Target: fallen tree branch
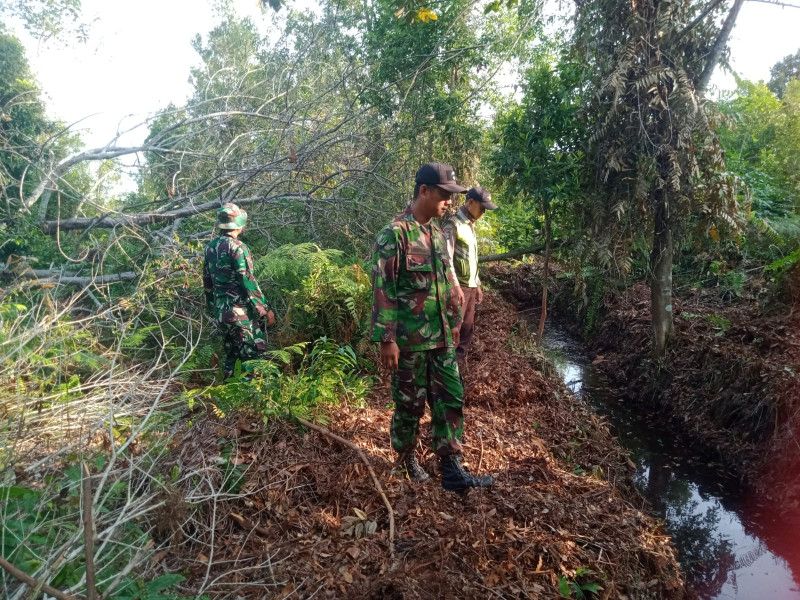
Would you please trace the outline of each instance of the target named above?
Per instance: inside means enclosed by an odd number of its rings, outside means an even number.
[[[79,272],[62,271],[61,269],[40,270],[36,269],[28,269],[17,272],[0,269],[0,273],[12,273],[19,279],[37,280],[37,284],[48,286],[65,285],[71,285],[83,287],[136,280],[145,273],[131,271],[119,273],[113,273],[102,275],[79,275]],[[184,269],[163,269],[153,273],[157,277],[173,276],[187,273]]]
[[[526,248],[518,249],[503,253],[480,256],[477,262],[481,263],[508,260],[528,254],[537,254],[542,252],[545,248],[545,244],[538,244]]]
[[[60,591],[47,584],[40,581],[18,569],[11,564],[4,558],[0,555],[0,566],[11,575],[18,580],[36,589],[39,589],[52,596],[60,600],[78,600],[77,597],[69,595]]]
[[[373,482],[383,501],[388,513],[389,523],[389,546],[390,556],[394,558],[394,542],[395,530],[394,515],[392,507],[372,467],[361,448],[349,441],[331,432],[325,428],[299,417],[295,417],[301,424],[322,434],[356,451],[362,461],[367,468],[372,478]]]
[[[81,486],[82,492],[82,518],[84,530],[85,564],[86,588],[87,600],[97,600],[96,579],[94,560],[94,526],[92,512],[93,500],[91,490],[91,476],[88,468],[85,462],[82,462],[82,473],[83,477]]]
[[[30,279],[38,279],[38,283],[45,285],[56,285],[61,284],[65,285],[86,286],[94,284],[100,285],[110,283],[135,280],[141,277],[142,273],[128,272],[99,276],[79,276],[75,273],[65,272],[62,274],[58,272],[41,272],[31,271],[22,275],[23,278]]]
[[[153,212],[137,213],[129,215],[93,217],[75,217],[63,220],[45,221],[41,226],[42,232],[53,235],[57,231],[83,230],[89,227],[96,228],[113,228],[119,226],[136,226],[168,221],[191,216],[211,211],[220,207],[224,201],[221,197],[201,204],[195,204],[179,209],[163,212]],[[280,200],[288,198],[306,197],[306,194],[294,193],[271,196],[237,199],[233,202],[240,206],[258,203],[266,204],[271,203],[279,203]]]

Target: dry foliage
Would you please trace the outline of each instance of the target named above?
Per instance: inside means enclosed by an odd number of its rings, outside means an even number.
[[[387,385],[378,387],[364,409],[341,408],[332,414],[329,428],[368,453],[394,511],[397,529],[396,560],[391,559],[387,547],[388,526],[385,508],[356,452],[312,431],[304,433],[286,422],[261,423],[256,419],[234,414],[220,420],[209,411],[184,422],[170,461],[183,473],[177,490],[193,508],[188,519],[164,518],[177,547],[156,557],[167,571],[189,570],[190,592],[221,596],[234,591],[239,597],[458,598],[554,597],[560,575],[571,579],[579,568],[590,569],[603,597],[678,598],[685,594],[669,540],[642,511],[632,488],[628,460],[602,422],[560,384],[534,369],[530,357],[513,351],[508,343],[518,325],[512,306],[487,296],[478,316],[477,336],[466,374],[466,461],[472,469],[498,477],[492,490],[473,491],[463,497],[443,491],[436,480],[415,486],[392,469],[393,454],[389,445],[390,395]],[[436,471],[438,461],[425,449],[423,462],[428,471]],[[567,454],[587,471],[579,476],[565,459]],[[231,492],[232,467],[238,468],[236,492]],[[429,448],[429,435],[423,423],[423,448]]]

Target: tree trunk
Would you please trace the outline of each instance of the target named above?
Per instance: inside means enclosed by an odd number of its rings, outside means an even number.
[[[673,237],[670,225],[669,205],[666,190],[661,189],[654,192],[655,200],[654,237],[650,263],[652,275],[651,288],[651,311],[654,339],[653,349],[656,360],[662,361],[665,357],[667,345],[674,332],[672,300]]]
[[[698,95],[702,95],[707,88],[714,70],[721,56],[739,13],[744,0],[735,0],[735,1],[719,33],[715,42],[708,55],[708,61],[698,81],[696,88]]]
[[[46,220],[50,197],[51,197],[52,191],[49,187],[43,191],[42,197],[41,197],[37,222],[41,224],[45,222]]]
[[[540,320],[538,329],[537,340],[539,345],[542,345],[543,332],[547,313],[547,299],[548,289],[549,267],[549,262],[551,250],[551,231],[549,207],[549,203],[546,203],[544,207],[546,238],[546,242],[544,264],[543,289]]]

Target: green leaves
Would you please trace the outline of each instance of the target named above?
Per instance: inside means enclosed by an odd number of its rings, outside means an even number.
[[[535,63],[526,73],[525,95],[520,103],[509,107],[497,117],[493,134],[494,145],[488,161],[495,183],[501,186],[501,209],[489,217],[503,224],[498,233],[503,245],[509,247],[529,245],[534,235],[541,230],[541,219],[547,211],[551,212],[556,229],[554,233],[555,237],[569,237],[573,208],[580,199],[582,159],[580,144],[586,133],[578,115],[579,74],[565,54],[557,62],[548,53],[538,56]]]
[[[341,345],[323,336],[315,341],[310,350],[304,342],[269,353],[272,360],[247,361],[243,368],[237,364],[239,371],[224,385],[210,388],[197,393],[186,401],[194,402],[197,397],[213,402],[218,414],[224,415],[235,409],[248,409],[260,413],[264,419],[290,417],[296,415],[305,418],[320,417],[320,410],[326,405],[337,404],[343,401],[358,403],[365,398],[371,386],[371,380],[363,375],[361,361],[350,345]]]
[[[493,12],[498,12],[501,10],[501,6],[505,4],[506,8],[510,9],[517,6],[520,0],[507,0],[503,4],[502,0],[495,0],[487,4],[484,8],[484,14],[489,14]]]
[[[580,600],[587,598],[587,593],[596,594],[601,589],[599,583],[579,583],[579,579],[593,574],[593,571],[584,568],[580,568],[575,571],[574,580],[570,580],[563,576],[559,576],[558,590],[560,595],[565,598],[576,598]]]
[[[559,592],[563,597],[570,598],[571,596],[571,590],[570,585],[568,581],[565,577],[561,576],[559,579],[559,584],[558,586]]]

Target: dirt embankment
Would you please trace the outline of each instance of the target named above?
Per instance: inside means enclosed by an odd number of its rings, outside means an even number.
[[[389,556],[388,513],[357,453],[318,433],[301,431],[288,423],[258,424],[238,414],[219,421],[210,413],[187,424],[173,460],[181,472],[192,469],[202,473],[184,493],[219,491],[188,524],[175,532],[176,552],[162,559],[169,572],[189,570],[191,582],[216,581],[213,590],[248,598],[557,598],[560,576],[575,584],[600,584],[600,598],[686,598],[673,549],[654,521],[641,511],[631,484],[629,461],[604,424],[560,383],[532,366],[538,359],[511,305],[489,296],[479,310],[476,337],[466,373],[466,461],[472,470],[496,475],[497,483],[491,490],[472,490],[463,497],[443,491],[437,478],[418,486],[391,472],[392,453],[389,446],[390,396],[387,382],[379,385],[364,408],[341,407],[330,416],[328,428],[365,450],[393,509],[396,524],[395,557]],[[219,458],[225,445],[242,473],[236,492],[224,493],[225,462]],[[438,461],[431,455],[427,418],[423,424],[424,467],[434,473]],[[356,538],[347,525],[370,527],[376,526],[375,534]]]
[[[716,289],[682,288],[674,297],[675,336],[671,343],[666,367],[657,372],[651,360],[650,294],[647,286],[639,283],[625,290],[605,293],[596,326],[586,344],[618,392],[632,402],[642,403],[645,410],[658,410],[702,452],[713,452],[728,469],[752,487],[761,499],[775,503],[800,526],[800,332],[800,314],[767,314],[752,300],[726,298]],[[539,306],[542,274],[538,266],[529,264],[511,268],[507,266],[494,267],[493,274],[506,296],[521,306]],[[579,303],[564,279],[551,279],[550,314],[578,334],[583,334]]]

